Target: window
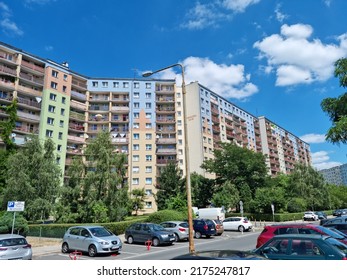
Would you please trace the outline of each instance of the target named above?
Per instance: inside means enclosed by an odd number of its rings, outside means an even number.
[[[59,132],[58,136],[58,140],[59,138],[61,141],[63,134],[62,132]]]
[[[152,166],[146,166],[145,172],[148,173],[152,173]]]
[[[66,92],[67,88],[67,87],[63,85],[63,92]]]
[[[61,159],[62,158],[58,157],[56,159],[56,164],[59,165],[61,161]]]
[[[92,83],[93,88],[94,87],[98,87],[98,82],[94,81]]]
[[[151,113],[146,113],[146,118],[149,119],[153,116],[152,115]]]
[[[146,151],[148,151],[152,150],[152,145],[150,144],[146,144]]]
[[[139,113],[134,113],[134,119],[138,119],[139,117]]]
[[[57,95],[53,93],[50,93],[50,100],[56,101],[56,99]]]
[[[134,129],[139,129],[139,123],[134,123],[133,126]]]
[[[65,109],[62,108],[61,111],[61,115],[64,116],[65,114]]]
[[[108,87],[108,82],[102,82],[102,87]]]
[[[57,89],[58,84],[55,82],[51,82],[51,88],[56,89]]]
[[[52,118],[48,117],[47,120],[47,124],[52,125],[54,125],[54,118]]]
[[[147,163],[148,161],[152,161],[152,155],[146,155],[146,159]]]
[[[128,88],[129,86],[129,82],[123,82],[123,88]]]
[[[150,123],[146,123],[146,128],[148,129],[152,128],[152,124]]]
[[[58,78],[58,72],[54,70],[52,70],[52,77]]]
[[[148,133],[146,133],[146,140],[152,139],[152,134]]]
[[[140,169],[139,166],[133,166],[132,171],[134,173],[139,173]]]
[[[119,82],[113,82],[113,87],[115,88],[119,88]]]
[[[66,97],[62,97],[62,104],[65,104],[66,102]]]
[[[146,103],[146,109],[150,109],[151,107],[151,103]]]
[[[139,140],[140,138],[139,134],[138,133],[134,133],[133,136],[134,141],[135,140]]]
[[[134,144],[133,146],[133,150],[138,151],[139,149],[139,144]]]
[[[134,108],[140,108],[140,103],[138,102],[134,102]]]
[[[53,136],[53,131],[51,130],[46,130],[46,137],[52,138]]]
[[[151,83],[146,83],[145,86],[146,84],[146,89],[150,89],[151,87]]]
[[[178,126],[182,126],[182,121],[181,120],[177,120],[177,124]]]
[[[68,75],[66,74],[65,73],[63,77],[64,81],[67,81],[68,79]]]
[[[152,202],[145,202],[145,208],[149,209],[152,208]]]
[[[48,110],[49,112],[54,113],[55,111],[55,106],[49,105]]]
[[[149,92],[148,91],[145,95],[146,100],[147,99],[151,99],[151,93]]]
[[[134,88],[139,88],[139,82],[134,82]]]
[[[139,160],[139,155],[133,155],[133,162],[138,162]]]
[[[145,179],[145,184],[148,185],[152,185],[152,178],[149,177]]]
[[[135,185],[139,185],[139,178],[132,178],[132,184]]]
[[[57,151],[60,152],[62,151],[62,145],[57,145]]]
[[[135,99],[138,99],[140,97],[140,93],[138,92],[134,92],[134,95],[133,95]]]
[[[145,192],[147,196],[152,196],[153,194],[152,190],[150,189],[146,189]]]

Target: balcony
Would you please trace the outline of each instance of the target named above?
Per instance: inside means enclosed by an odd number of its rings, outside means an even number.
[[[15,85],[13,81],[12,83],[10,80],[2,78],[0,78],[0,86],[10,90],[14,90]]]
[[[163,114],[164,113],[173,113],[175,110],[176,109],[172,106],[159,106],[156,108],[156,112],[159,113]]]
[[[124,113],[128,113],[129,111],[129,107],[127,106],[112,106],[111,108],[111,112]]]
[[[85,119],[85,115],[83,114],[72,111],[70,111],[69,118],[72,119],[77,119],[75,120],[83,121],[84,123]]]
[[[76,99],[82,101],[86,101],[86,95],[82,93],[80,93],[76,91],[71,90],[71,98]]]
[[[109,110],[109,106],[104,106],[92,105],[90,106],[89,107],[89,111],[95,111],[104,112],[108,112]]]
[[[173,118],[160,118],[160,117],[156,119],[156,122],[159,123],[175,123],[175,119]]]
[[[39,115],[35,115],[27,113],[21,111],[17,111],[17,114],[20,119],[30,120],[34,122],[38,122],[40,121],[40,117]]]
[[[159,155],[159,154],[162,155],[173,155],[177,154],[177,153],[176,149],[168,148],[157,148],[156,150],[156,154]]]
[[[87,90],[87,86],[86,82],[78,81],[74,79],[72,79],[72,86],[74,86],[81,89],[86,90]]]
[[[177,142],[176,138],[157,138],[156,141],[157,144],[176,144]]]
[[[157,159],[156,162],[157,165],[166,165],[170,163],[176,163],[177,160],[175,159]]]
[[[67,138],[68,142],[77,143],[85,144],[83,143],[85,143],[85,139],[84,137],[74,136],[68,135]]]
[[[73,100],[70,101],[70,106],[73,108],[78,109],[76,110],[86,111],[86,105],[87,104],[83,103]]]
[[[16,71],[16,69],[11,68],[7,66],[3,65],[0,64],[0,73],[6,74],[11,76],[15,77],[17,76]]]
[[[30,87],[22,85],[18,85],[18,91],[29,95],[33,95],[39,97],[43,96],[42,95],[42,91],[38,90],[35,88]]]
[[[156,102],[159,103],[174,103],[175,101],[173,97],[167,96],[168,97],[164,96],[159,96],[156,98]]]
[[[84,126],[80,124],[78,124],[70,123],[69,125],[69,129],[79,131],[84,131]]]
[[[0,51],[0,61],[11,62],[11,64],[17,64],[17,55],[10,54],[3,51]]]
[[[127,123],[129,122],[129,118],[128,117],[114,118],[114,115],[113,118],[111,120],[112,123]]]
[[[34,107],[38,109],[42,108],[41,107],[41,103],[40,103],[30,100],[20,97],[18,97],[17,100],[18,100],[18,104],[28,105],[26,106],[30,107]]]
[[[22,59],[21,66],[25,66],[24,67],[34,71],[37,72],[41,73],[39,74],[44,74],[44,67],[36,64],[35,63],[24,60],[23,61]]]
[[[22,77],[22,79],[35,85],[43,86],[44,82],[43,78],[41,78],[35,77],[26,73],[20,72],[19,75],[21,79]]]
[[[155,90],[156,92],[160,92],[162,94],[168,93],[170,94],[174,94],[174,86],[172,85],[157,85]]]
[[[27,126],[24,125],[20,126],[16,126],[15,131],[24,133],[29,134],[38,133],[38,125],[37,127],[35,126]]]

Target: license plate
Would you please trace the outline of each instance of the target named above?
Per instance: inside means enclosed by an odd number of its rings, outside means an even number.
[[[117,246],[113,246],[112,248],[111,246],[111,250],[115,250],[119,248]]]
[[[174,238],[170,238],[170,241],[174,241],[176,239]]]

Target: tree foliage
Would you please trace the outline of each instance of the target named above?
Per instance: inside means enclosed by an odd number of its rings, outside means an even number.
[[[192,201],[192,205],[193,205],[199,208],[203,208],[207,207],[207,205],[211,204],[211,199],[214,193],[215,189],[214,184],[215,184],[214,180],[209,179],[202,176],[195,172],[191,174],[191,185]]]
[[[37,136],[32,135],[27,143],[14,154],[10,155],[7,162],[8,164],[6,186],[4,193],[3,206],[9,201],[19,200],[17,201],[25,201],[25,210],[24,214],[27,219],[31,221],[48,218],[53,212],[55,203],[58,195],[61,182],[61,171],[59,167],[56,163],[54,153],[55,149],[54,142],[50,139],[45,139],[43,146]]]
[[[336,144],[342,143],[347,144],[347,93],[345,93],[336,98],[328,98],[324,99],[321,103],[321,107],[324,112],[328,115],[332,124],[328,131],[326,135],[326,140]],[[334,70],[335,77],[338,77],[340,82],[340,86],[346,88],[347,86],[347,58],[341,58],[335,62],[335,72]]]
[[[141,210],[139,211],[143,210],[144,206],[145,199],[146,197],[146,193],[144,188],[140,189],[133,189],[131,192],[131,196],[132,210],[135,211],[135,215],[138,215],[138,211]]]

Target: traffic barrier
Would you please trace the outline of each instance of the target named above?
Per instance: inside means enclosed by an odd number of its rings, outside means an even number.
[[[151,244],[152,246],[152,241],[151,240],[147,240],[145,243],[146,247],[147,245],[147,250],[150,250]]]
[[[78,251],[74,250],[76,251],[71,252],[69,255],[70,259],[73,260],[77,260],[82,256],[82,252]]]

